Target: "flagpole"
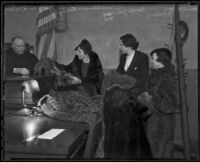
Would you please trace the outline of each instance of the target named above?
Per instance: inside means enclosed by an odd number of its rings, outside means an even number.
[[[190,146],[189,131],[188,116],[187,112],[188,112],[186,92],[186,87],[184,73],[184,68],[183,57],[182,48],[183,44],[181,42],[181,29],[179,23],[180,22],[179,9],[178,4],[175,4],[175,11],[174,9],[175,15],[175,34],[176,52],[177,69],[178,79],[178,86],[179,102],[181,110],[181,118],[182,136],[184,148],[184,151],[185,159],[190,160],[191,156],[190,155]]]

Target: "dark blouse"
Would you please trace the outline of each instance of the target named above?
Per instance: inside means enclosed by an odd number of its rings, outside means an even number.
[[[82,70],[82,74],[83,78],[87,77],[87,73],[89,65],[89,63],[83,63],[82,61],[81,66]]]

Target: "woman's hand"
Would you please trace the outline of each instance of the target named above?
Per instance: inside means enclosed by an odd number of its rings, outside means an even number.
[[[52,70],[51,68],[51,73],[58,75],[61,75],[61,71],[55,66],[54,65]]]
[[[143,104],[148,105],[151,103],[151,96],[148,92],[144,92],[138,96],[138,98]]]
[[[150,102],[151,101],[151,97],[152,97],[148,92],[144,92],[143,94],[147,102]]]
[[[70,80],[68,82],[72,84],[81,84],[82,83],[81,79],[75,76],[70,73],[66,73],[65,76],[66,77]]]
[[[154,109],[153,105],[154,107],[152,100],[152,96],[147,92],[143,92],[142,94],[138,96],[138,98],[144,105],[148,107],[148,111],[147,109],[146,113],[149,117],[154,111]]]

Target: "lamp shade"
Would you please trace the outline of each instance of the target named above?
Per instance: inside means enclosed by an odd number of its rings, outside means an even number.
[[[23,82],[21,85],[22,92],[26,92],[25,93],[29,98],[30,96],[35,104],[43,95],[48,94],[50,90],[54,87],[54,83],[55,77],[44,77],[42,78],[33,78],[29,80]]]
[[[21,85],[22,90],[27,93],[30,98],[34,93],[36,93],[40,91],[39,85],[37,80],[32,79],[30,80],[24,81]]]

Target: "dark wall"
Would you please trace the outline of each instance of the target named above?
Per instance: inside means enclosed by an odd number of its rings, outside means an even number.
[[[35,41],[36,25],[35,21],[36,23],[37,10],[36,6],[23,6],[19,5],[21,6],[6,6],[4,12],[4,42],[10,42],[12,38],[13,37],[17,35],[22,36],[30,45],[34,45],[35,47]]]
[[[94,50],[98,53],[103,64],[104,68],[115,68],[118,63],[118,57],[119,37],[124,34],[131,33],[137,38],[140,44],[138,49],[148,54],[155,48],[162,47],[166,44],[170,45],[172,48],[172,43],[171,30],[167,26],[168,23],[172,23],[174,6],[172,5],[130,5],[69,5],[65,6],[67,17],[67,31],[63,33],[57,33],[56,42],[57,40],[58,61],[64,64],[68,64],[74,56],[73,51],[74,47],[84,38],[87,38],[92,44]],[[11,38],[16,35],[22,35],[29,43],[34,45],[35,41],[37,8],[36,6],[17,6],[15,7],[7,7],[5,11],[5,41],[10,41]],[[187,69],[197,69],[197,6],[184,5],[180,5],[180,17],[188,24],[189,30],[189,37],[183,48],[184,58],[188,59],[186,66]]]
[[[119,37],[124,34],[131,33],[137,38],[140,44],[138,49],[148,54],[155,48],[162,47],[166,44],[172,45],[171,30],[167,26],[168,23],[172,23],[173,19],[173,5],[100,5],[87,5],[83,6],[77,5],[66,7],[67,12],[68,28],[66,32],[58,34],[58,38],[59,46],[58,50],[59,54],[58,61],[62,63],[67,64],[73,57],[73,48],[79,43],[81,39],[86,38],[91,42],[94,50],[98,53],[103,64],[104,68],[116,68],[118,63],[118,59]],[[197,6],[183,5],[185,6],[180,6],[180,12],[181,18],[188,24],[190,32],[188,39],[184,46],[184,56],[187,60],[186,68],[196,69],[197,67]]]

